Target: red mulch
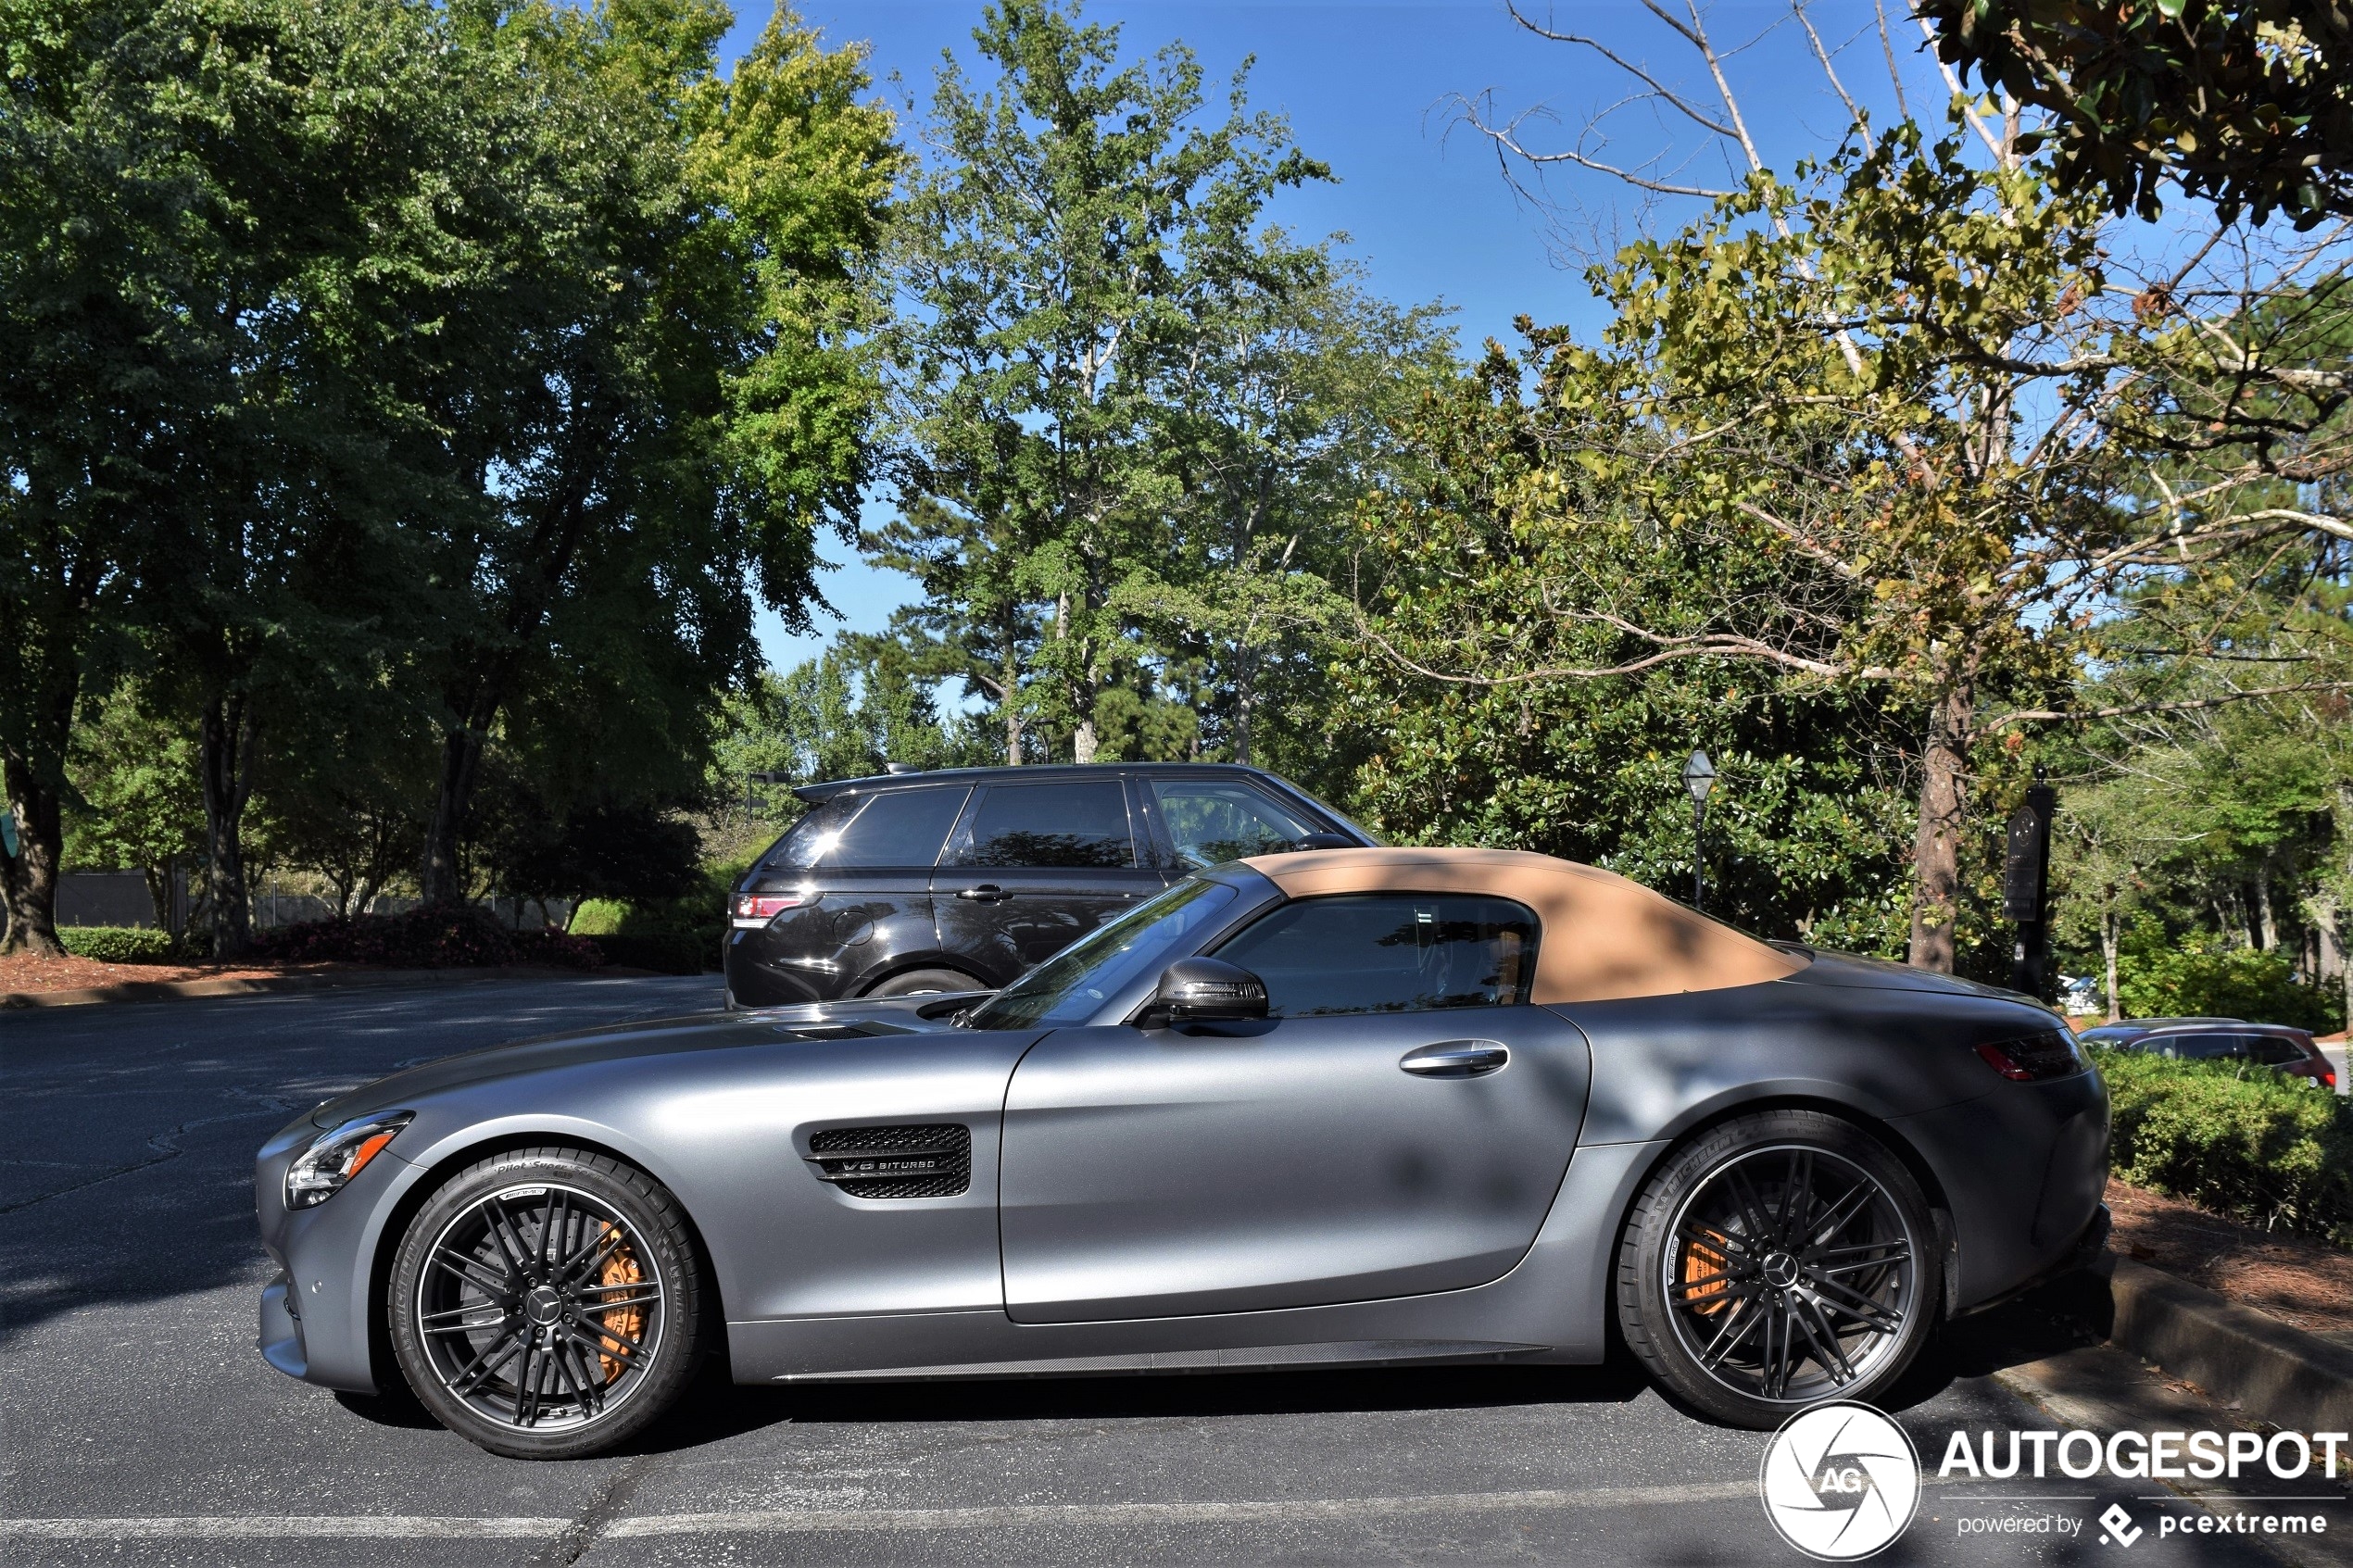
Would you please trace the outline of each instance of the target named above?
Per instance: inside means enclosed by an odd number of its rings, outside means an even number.
[[[2316,1333],[2353,1333],[2353,1254],[2309,1238],[2263,1231],[2111,1178],[2105,1198],[2116,1222],[2109,1248],[2195,1283],[2225,1298]]]
[[[138,982],[173,982],[219,978],[252,979],[336,971],[353,966],[319,964],[117,964],[75,957],[49,958],[20,953],[0,958],[0,994],[28,994],[85,989]]]

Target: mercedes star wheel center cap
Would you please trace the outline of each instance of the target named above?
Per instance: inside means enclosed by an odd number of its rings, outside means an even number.
[[[1763,1261],[1763,1273],[1768,1284],[1776,1289],[1787,1289],[1795,1284],[1799,1276],[1799,1266],[1795,1259],[1787,1253],[1778,1251],[1771,1254]]]
[[[561,1298],[553,1287],[543,1285],[533,1289],[524,1299],[524,1312],[531,1323],[543,1326],[553,1323],[561,1313]]]

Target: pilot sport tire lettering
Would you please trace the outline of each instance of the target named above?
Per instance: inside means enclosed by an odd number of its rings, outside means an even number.
[[[1627,1345],[1665,1388],[1686,1405],[1728,1424],[1766,1430],[1823,1399],[1874,1401],[1902,1375],[1925,1342],[1943,1293],[1931,1211],[1911,1174],[1879,1141],[1850,1122],[1812,1110],[1780,1110],[1743,1116],[1714,1128],[1671,1156],[1646,1184],[1629,1218],[1615,1274],[1617,1317]]]
[[[599,1453],[643,1428],[672,1404],[695,1370],[706,1295],[683,1215],[673,1198],[643,1173],[608,1156],[573,1148],[536,1148],[501,1153],[459,1172],[411,1219],[395,1257],[388,1295],[390,1337],[407,1384],[437,1421],[487,1450],[515,1458],[560,1459]]]
[[[875,985],[866,995],[875,997],[885,997],[987,990],[991,988],[964,972],[945,969],[922,969],[893,975]]]

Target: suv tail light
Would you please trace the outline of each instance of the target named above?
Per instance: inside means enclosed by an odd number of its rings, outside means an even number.
[[[2018,1082],[2033,1082],[2065,1077],[2084,1070],[2088,1066],[2070,1030],[2054,1029],[2006,1042],[1978,1044],[1976,1053],[2006,1079]]]
[[[764,926],[779,913],[812,901],[809,897],[800,894],[739,893],[734,897],[732,908],[732,924],[737,928],[757,928]]]

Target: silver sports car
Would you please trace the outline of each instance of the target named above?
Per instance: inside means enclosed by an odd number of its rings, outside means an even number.
[[[519,1044],[420,1066],[326,1103],[269,1140],[257,1162],[262,1237],[283,1273],[260,1299],[261,1353],[285,1374],[339,1390],[409,1388],[447,1426],[497,1453],[562,1458],[601,1450],[652,1420],[712,1352],[745,1384],[1604,1359],[1612,1326],[1668,1395],[1709,1418],[1762,1427],[1820,1398],[1882,1395],[1940,1321],[2013,1294],[2100,1246],[2109,1120],[2105,1088],[2057,1017],[2025,997],[1896,965],[1755,940],[1607,872],[1523,852],[1352,848],[1271,856],[1210,869],[1114,918],[1001,991],[710,1014]]]

